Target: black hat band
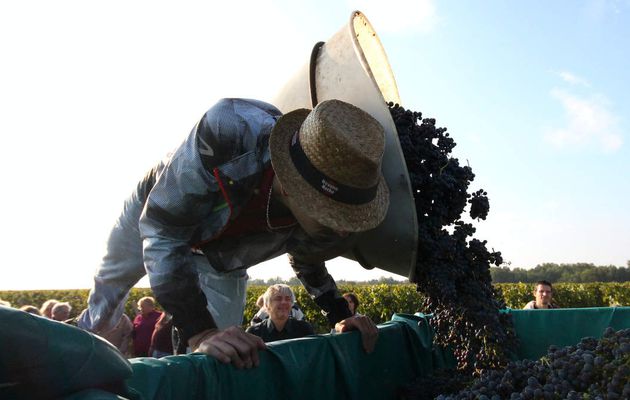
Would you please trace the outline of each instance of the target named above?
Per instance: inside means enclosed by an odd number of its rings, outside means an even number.
[[[300,143],[298,131],[296,131],[292,137],[289,152],[293,163],[296,169],[308,184],[321,193],[339,202],[354,205],[359,205],[368,203],[376,197],[378,187],[378,183],[370,188],[358,188],[345,185],[335,181],[317,169],[310,161],[306,155]]]

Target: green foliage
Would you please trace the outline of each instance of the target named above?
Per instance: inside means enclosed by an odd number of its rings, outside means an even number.
[[[630,283],[626,282],[624,283],[610,283],[600,286],[601,295],[604,304],[607,304],[611,306],[630,306]]]
[[[394,313],[407,313],[412,314],[419,311],[423,300],[423,296],[417,292],[415,285],[394,285],[378,284],[376,285],[340,285],[340,290],[342,293],[349,292],[355,293],[359,299],[360,305],[357,311],[368,316],[377,323],[389,321]]]
[[[370,285],[366,284],[339,284],[340,293],[351,292],[356,294],[360,302],[358,312],[368,316],[378,324],[389,321],[393,313],[407,313],[412,314],[420,310],[424,298],[416,290],[415,284],[397,284],[393,285],[381,284]],[[597,283],[562,283],[554,284],[554,299],[557,305],[565,308],[623,306],[630,306],[630,282],[618,283]],[[52,299],[69,302],[73,308],[71,316],[76,316],[86,307],[88,290],[76,290],[5,291],[0,291],[0,299],[8,301],[16,308],[25,305],[33,305],[39,308],[45,300]],[[329,332],[330,328],[324,315],[302,286],[292,286],[298,302],[308,321],[312,323],[316,332],[321,333]],[[533,298],[534,283],[499,283],[507,306],[514,309],[520,309]],[[254,305],[258,297],[266,290],[267,286],[251,284],[248,288],[243,323],[246,327],[258,308]],[[130,293],[125,310],[126,314],[132,317],[136,315],[136,303],[141,297],[153,295],[149,288],[133,288]]]
[[[82,309],[86,307],[86,300],[89,291],[86,289],[78,290],[43,290],[21,291],[0,291],[0,299],[10,302],[12,307],[17,308],[27,305],[35,306],[39,309],[46,300],[53,299],[65,302],[69,302],[72,308],[71,317],[77,316]]]
[[[499,287],[502,291],[505,302],[507,307],[515,309],[522,308],[525,304],[533,299],[533,287],[531,284],[519,283],[505,283],[501,284],[496,284],[495,286]]]
[[[14,308],[19,308],[25,305],[31,305],[40,308],[45,301],[52,299],[65,302],[69,302],[72,307],[70,317],[77,317],[87,306],[87,300],[89,293],[89,289],[68,289],[64,290],[41,290],[19,291],[0,291],[0,299],[9,301]],[[137,301],[141,298],[147,296],[154,296],[150,288],[133,288],[130,292],[125,309],[125,313],[132,318],[136,315]]]

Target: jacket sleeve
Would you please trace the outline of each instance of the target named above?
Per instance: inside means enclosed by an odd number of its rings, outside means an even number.
[[[216,323],[207,308],[207,300],[199,285],[197,272],[192,257],[191,243],[195,242],[200,233],[200,224],[215,224],[219,226],[227,222],[213,217],[213,209],[222,199],[216,180],[205,170],[196,147],[196,127],[188,138],[167,161],[149,194],[139,224],[140,233],[143,240],[143,255],[145,265],[152,289],[158,301],[166,311],[173,315],[173,323],[180,330],[181,339],[186,342],[192,336],[204,330],[216,327]]]
[[[298,278],[317,305],[321,308],[331,327],[341,320],[352,316],[348,304],[339,291],[333,278],[328,272],[323,261],[344,254],[347,249],[352,247],[356,237],[349,237],[345,239],[335,240],[328,243],[317,243],[296,235],[299,242],[292,245],[289,251],[289,261]]]
[[[192,336],[206,329],[215,328],[217,324],[207,309],[207,300],[199,285],[197,271],[194,265],[191,244],[211,238],[223,229],[230,217],[230,213],[217,211],[225,205],[221,184],[215,178],[217,169],[248,152],[254,152],[265,147],[266,136],[261,133],[269,132],[280,112],[271,105],[253,100],[235,99],[222,99],[205,114],[186,140],[169,159],[148,195],[139,226],[143,244],[144,263],[156,298],[166,311],[173,315],[173,323],[178,329],[181,339],[185,342]]]
[[[315,241],[307,236],[304,231],[300,230],[293,235],[293,242],[288,244],[289,261],[297,277],[301,281],[309,295],[322,310],[322,312],[327,318],[331,328],[338,322],[352,316],[348,303],[339,292],[335,281],[326,268],[324,261],[343,255],[356,244],[357,236],[352,234],[344,238],[338,237],[332,237]]]
[[[315,302],[322,310],[328,321],[330,327],[334,327],[336,323],[352,315],[349,309],[347,302],[341,295],[332,276],[327,271],[324,262],[313,264],[299,262],[294,256],[289,255],[290,264],[296,273],[296,275]]]

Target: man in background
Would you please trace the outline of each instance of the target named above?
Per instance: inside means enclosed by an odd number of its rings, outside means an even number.
[[[291,317],[291,313],[292,307],[295,302],[295,297],[293,292],[289,286],[285,284],[276,284],[269,287],[263,296],[264,302],[264,306],[268,313],[269,317],[258,323],[247,328],[246,332],[258,336],[265,342],[297,338],[314,334],[313,327],[307,322],[303,320],[299,320]]]
[[[558,308],[552,303],[553,291],[552,284],[546,280],[538,281],[534,290],[534,296],[536,298],[525,305],[524,309],[547,309]]]
[[[52,309],[52,319],[57,321],[64,322],[70,318],[70,313],[72,309],[71,305],[67,302],[57,302]]]

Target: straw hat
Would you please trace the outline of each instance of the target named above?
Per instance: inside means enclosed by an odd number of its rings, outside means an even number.
[[[364,111],[348,103],[338,100],[326,100],[318,104],[313,110],[299,109],[288,113],[281,117],[272,130],[269,143],[272,163],[276,175],[283,187],[307,215],[323,225],[336,230],[358,232],[374,228],[381,223],[385,216],[389,205],[389,191],[381,170],[381,161],[385,144],[384,130],[378,121]]]

